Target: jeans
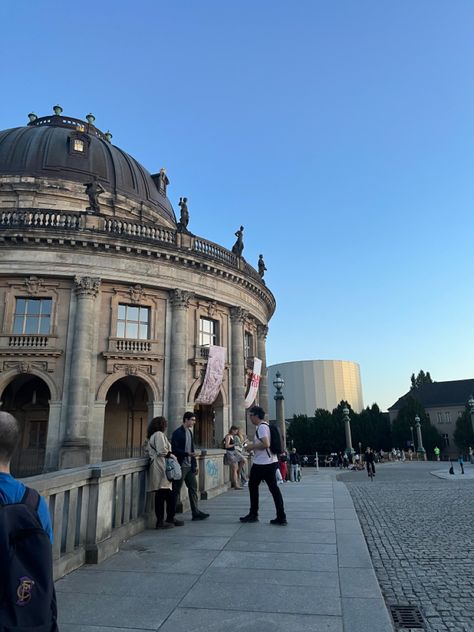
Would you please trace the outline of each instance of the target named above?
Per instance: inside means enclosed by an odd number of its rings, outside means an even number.
[[[297,479],[297,469],[298,465],[296,464],[291,464],[290,467],[290,481],[291,481],[295,482]]]
[[[282,496],[276,480],[276,470],[278,467],[278,462],[264,465],[253,464],[250,471],[249,485],[250,501],[250,515],[258,516],[259,504],[259,486],[262,481],[265,481],[271,494],[272,494],[276,511],[276,517],[279,519],[284,519],[286,518]]]
[[[198,506],[197,481],[196,474],[192,472],[191,467],[182,466],[182,477],[180,480],[172,482],[173,489],[176,499],[176,503],[179,503],[181,490],[183,481],[188,489],[188,495],[193,517],[200,513]]]

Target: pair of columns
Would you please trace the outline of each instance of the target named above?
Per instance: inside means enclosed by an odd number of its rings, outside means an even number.
[[[187,311],[192,293],[181,290],[174,290],[171,294],[172,316],[171,333],[170,372],[168,406],[168,416],[170,431],[180,425],[183,415],[187,408]],[[244,363],[244,322],[248,315],[247,311],[239,307],[235,307],[230,309],[231,333],[231,374],[232,424],[239,426],[245,433],[245,404],[246,370]],[[257,353],[262,362],[262,375],[259,388],[259,401],[264,409],[268,411],[268,398],[266,368],[266,355],[265,344],[268,327],[261,325],[257,325]]]

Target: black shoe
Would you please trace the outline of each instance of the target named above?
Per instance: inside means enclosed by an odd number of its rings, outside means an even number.
[[[192,519],[193,521],[204,520],[208,518],[209,516],[210,515],[203,512],[200,512],[192,517]]]
[[[240,521],[244,523],[252,523],[257,522],[259,521],[258,516],[254,515],[250,513],[243,517],[240,517]]]
[[[275,525],[284,526],[288,524],[286,518],[276,518],[272,520],[271,519],[270,524]]]
[[[167,524],[169,524],[173,525],[177,527],[184,526],[184,521],[176,519],[170,521],[166,521]]]

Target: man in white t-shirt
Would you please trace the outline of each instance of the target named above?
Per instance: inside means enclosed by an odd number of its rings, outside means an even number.
[[[283,500],[281,493],[276,480],[276,470],[278,467],[278,456],[270,451],[270,439],[271,437],[269,425],[264,421],[265,412],[260,406],[254,406],[249,410],[249,415],[251,423],[256,426],[256,431],[254,441],[245,446],[247,450],[254,452],[254,457],[249,479],[250,507],[249,513],[245,516],[240,518],[240,521],[245,523],[258,522],[259,496],[259,486],[262,481],[265,481],[273,497],[276,511],[276,518],[269,522],[274,525],[286,525],[287,523]]]

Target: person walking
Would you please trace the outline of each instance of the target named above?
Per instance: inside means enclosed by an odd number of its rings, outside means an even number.
[[[20,441],[20,424],[10,413],[0,412],[0,557],[2,565],[2,580],[0,584],[0,628],[7,630],[41,630],[45,632],[58,632],[56,596],[53,582],[52,551],[53,534],[48,507],[44,498],[35,490],[27,487],[11,475],[10,470],[11,459]]]
[[[172,482],[167,479],[166,472],[166,458],[178,459],[175,455],[171,453],[171,445],[165,433],[168,425],[166,418],[161,416],[153,418],[148,427],[147,434],[147,442],[145,448],[145,452],[150,458],[150,465],[147,474],[147,492],[154,492],[155,496],[154,500],[156,521],[156,529],[167,529],[177,526],[184,526],[184,521],[175,519],[176,501],[176,497],[172,489]],[[166,505],[166,521],[164,520],[165,514],[165,503]]]
[[[261,482],[265,481],[274,501],[277,517],[269,522],[273,525],[286,526],[287,522],[282,495],[276,481],[276,470],[278,466],[278,455],[270,450],[271,440],[271,431],[269,425],[264,421],[265,411],[259,406],[253,406],[249,412],[250,421],[256,428],[254,441],[246,445],[247,449],[254,452],[253,464],[250,473],[249,485],[250,503],[250,509],[248,514],[240,518],[240,522],[247,523],[258,522],[259,500],[259,486]],[[280,453],[281,449],[276,451]]]
[[[463,456],[464,455],[460,454],[458,460],[459,466],[460,464],[461,474],[464,475],[464,461]]]
[[[296,448],[292,448],[289,459],[290,459],[290,481],[295,482],[297,481],[297,477],[298,467],[300,464],[300,458],[297,453]]]
[[[194,413],[190,412],[185,412],[183,418],[183,424],[173,432],[171,441],[172,451],[182,468],[182,479],[172,482],[173,491],[176,497],[176,504],[179,500],[183,481],[187,486],[192,515],[192,520],[203,520],[209,517],[209,513],[201,512],[198,505],[197,482],[196,474],[197,472],[197,462],[195,456],[193,436],[191,430],[194,426],[196,422],[196,417]]]

